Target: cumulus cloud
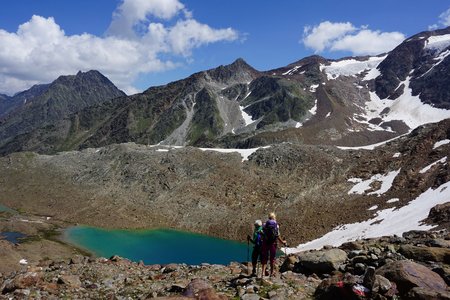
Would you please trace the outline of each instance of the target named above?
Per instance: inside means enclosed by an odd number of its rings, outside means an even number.
[[[349,22],[343,23],[334,23],[326,21],[316,26],[308,26],[304,28],[304,34],[301,42],[308,48],[312,49],[317,53],[325,51],[346,51],[350,52],[354,55],[370,55],[383,53],[391,50],[405,39],[405,35],[399,32],[387,32],[373,31],[364,26],[358,28]]]
[[[448,9],[439,15],[438,19],[438,23],[434,24],[429,26],[429,30],[433,30],[437,29],[441,27],[445,27],[450,26],[450,8]]]
[[[50,82],[63,74],[73,74],[80,70],[86,71],[92,69],[98,70],[107,76],[120,88],[129,93],[136,92],[133,82],[139,75],[172,69],[190,59],[194,49],[210,43],[222,41],[233,41],[239,38],[238,32],[232,28],[216,29],[196,21],[182,3],[176,0],[124,0],[113,14],[113,18],[105,36],[101,37],[86,33],[68,36],[52,17],[33,16],[29,21],[19,26],[17,32],[10,32],[0,29],[0,92],[11,94],[28,88],[33,84]]]
[[[352,24],[348,22],[344,23],[334,23],[327,21],[325,21],[314,27],[308,26],[304,28],[304,36],[303,43],[308,47],[313,49],[317,52],[321,52],[328,48],[332,46],[335,41],[340,39],[345,36],[345,35],[355,31],[356,29]]]

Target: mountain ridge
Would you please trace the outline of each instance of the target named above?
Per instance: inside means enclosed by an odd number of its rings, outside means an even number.
[[[449,38],[450,27],[442,30],[419,33],[409,38],[387,54],[375,56],[354,57],[331,60],[315,55],[303,58],[284,67],[267,71],[257,71],[240,57],[230,64],[196,73],[186,78],[161,86],[151,87],[142,93],[130,96],[122,95],[120,100],[102,102],[73,110],[50,127],[67,127],[71,129],[55,136],[45,127],[38,128],[32,135],[9,136],[10,143],[16,146],[0,145],[0,153],[7,154],[19,149],[37,151],[43,153],[103,146],[113,143],[134,142],[142,144],[161,144],[185,146],[242,148],[260,146],[283,142],[353,146],[376,143],[407,133],[419,125],[429,122],[436,122],[449,117],[446,83],[450,77]],[[43,142],[26,145],[25,141],[34,139],[43,136]],[[419,117],[411,109],[424,110],[424,114]],[[402,112],[399,107],[409,107],[411,111]],[[0,124],[0,133],[4,130]]]

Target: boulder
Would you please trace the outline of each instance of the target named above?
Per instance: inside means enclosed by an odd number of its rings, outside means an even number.
[[[59,284],[63,284],[73,288],[77,288],[81,287],[82,284],[80,280],[79,276],[75,275],[61,275],[58,279],[57,283]]]
[[[280,267],[280,272],[283,273],[289,271],[293,271],[295,267],[295,266],[299,261],[297,256],[293,255],[289,255],[284,261],[283,263]]]
[[[339,266],[343,264],[347,260],[347,256],[346,252],[340,249],[330,249],[328,250],[321,250],[306,252],[302,252],[298,254],[298,265],[300,266],[300,270],[318,274],[326,274],[339,269]]]
[[[2,293],[4,294],[12,292],[18,289],[25,289],[29,287],[34,286],[41,282],[42,280],[42,274],[33,272],[26,272],[28,273],[18,275],[14,279],[6,280],[3,284],[1,288]]]
[[[402,245],[399,250],[399,252],[408,258],[419,261],[425,262],[430,261],[439,262],[443,262],[450,265],[450,248],[432,247],[421,247],[410,245]]]
[[[437,205],[430,210],[428,217],[429,220],[436,224],[448,224],[450,221],[450,202],[445,202],[447,203]]]
[[[192,280],[186,288],[183,294],[183,296],[190,297],[195,297],[198,299],[221,300],[225,300],[228,298],[224,296],[217,294],[215,290],[209,285],[209,283],[201,279],[197,278]]]
[[[437,291],[420,287],[416,287],[412,289],[411,290],[407,296],[409,299],[426,300],[450,300],[450,292],[444,291]]]
[[[388,263],[376,271],[376,274],[385,277],[391,281],[395,282],[400,293],[400,294],[405,295],[414,287],[421,287],[437,291],[446,291],[447,286],[443,279],[436,273],[426,267],[411,261],[403,260]]]

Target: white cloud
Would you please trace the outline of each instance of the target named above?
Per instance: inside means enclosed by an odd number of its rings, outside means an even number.
[[[445,27],[450,26],[450,8],[448,9],[439,15],[438,19],[438,23],[434,24],[429,26],[429,30],[433,30],[437,29],[441,27]]]
[[[113,14],[113,19],[108,30],[108,33],[114,36],[119,36],[127,38],[136,38],[136,26],[146,22],[150,16],[165,20],[169,20],[185,9],[184,5],[177,0],[125,0],[116,10]]]
[[[374,55],[389,51],[393,49],[403,41],[405,40],[405,36],[401,33],[397,32],[388,32],[372,31],[367,29],[360,31],[354,35],[347,35],[340,39],[335,41],[330,49],[333,51],[340,50],[345,51],[349,51],[356,55]]]
[[[239,34],[232,28],[216,29],[196,21],[181,2],[175,0],[124,0],[114,13],[112,21],[105,38],[86,33],[78,35],[66,35],[52,17],[33,16],[28,22],[21,24],[16,32],[10,32],[0,29],[0,89],[0,93],[12,94],[25,89],[36,83],[49,83],[61,75],[74,74],[79,70],[86,71],[92,69],[98,70],[107,76],[120,88],[129,93],[138,92],[132,83],[139,75],[176,68],[185,61],[191,59],[192,50],[201,46],[220,41],[233,41],[239,39]],[[156,17],[160,22],[150,22]],[[124,25],[119,30],[119,24]]]
[[[439,16],[439,20],[442,25],[446,26],[450,26],[450,8],[448,9]]]
[[[365,26],[358,28],[349,22],[345,23],[334,23],[327,21],[313,27],[307,26],[304,30],[304,36],[302,41],[306,47],[313,49],[317,53],[325,51],[348,51],[355,55],[367,55],[380,54],[391,50],[405,39],[404,33],[396,32],[383,32],[370,30]]]
[[[339,39],[347,34],[352,32],[357,29],[349,22],[343,23],[333,23],[326,21],[321,23],[317,26],[313,27],[308,26],[304,28],[304,36],[303,43],[308,47],[313,49],[317,52],[321,52],[328,48],[332,45],[334,41]]]

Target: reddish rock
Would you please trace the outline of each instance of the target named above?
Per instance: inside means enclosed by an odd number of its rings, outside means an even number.
[[[411,261],[403,260],[389,263],[382,267],[376,271],[377,274],[383,276],[392,281],[395,282],[399,291],[402,295],[406,295],[413,287],[421,287],[437,291],[446,291],[447,286],[443,279],[438,274],[423,266]]]

